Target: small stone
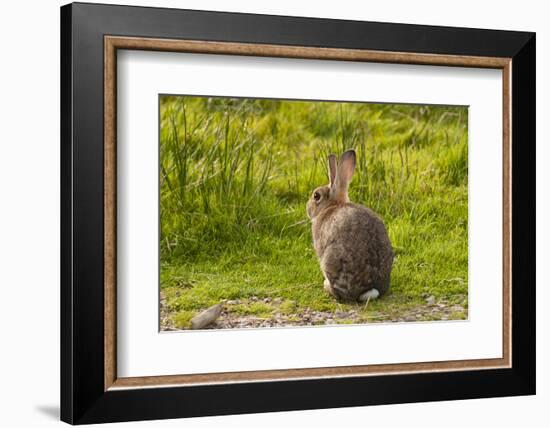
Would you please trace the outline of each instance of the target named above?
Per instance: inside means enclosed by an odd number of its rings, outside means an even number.
[[[427,304],[430,305],[434,305],[435,303],[435,297],[432,295],[427,298],[426,299]]]
[[[217,304],[203,311],[195,316],[191,320],[191,329],[202,329],[207,327],[213,324],[216,320],[221,315],[223,306],[221,304]]]

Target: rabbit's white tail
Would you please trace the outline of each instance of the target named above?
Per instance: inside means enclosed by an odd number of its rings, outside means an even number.
[[[365,302],[368,300],[373,300],[379,297],[380,293],[379,292],[376,288],[373,288],[360,295],[359,300],[361,302]]]

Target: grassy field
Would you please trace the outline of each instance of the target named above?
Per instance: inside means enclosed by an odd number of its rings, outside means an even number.
[[[217,303],[225,302],[224,316],[239,321],[229,326],[253,326],[451,319],[467,319],[468,263],[468,113],[466,107],[453,107],[310,102],[161,96],[160,113],[161,318],[161,329],[189,328],[190,319],[197,313]],[[315,187],[327,183],[326,156],[332,152],[339,154],[350,148],[357,150],[358,164],[350,189],[351,200],[372,208],[384,219],[396,254],[389,294],[366,305],[338,303],[323,291],[323,279],[311,241],[310,223],[305,213],[305,203]]]

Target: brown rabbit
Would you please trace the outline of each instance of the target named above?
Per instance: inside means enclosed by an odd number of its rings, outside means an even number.
[[[390,285],[390,276],[394,254],[384,223],[373,211],[361,205],[350,203],[347,190],[357,163],[355,151],[350,150],[341,155],[339,165],[335,155],[331,154],[328,159],[330,185],[316,188],[307,204],[307,213],[312,222],[313,244],[320,261],[320,266],[325,278],[324,289],[338,300],[347,301],[364,301],[377,298],[388,290]]]

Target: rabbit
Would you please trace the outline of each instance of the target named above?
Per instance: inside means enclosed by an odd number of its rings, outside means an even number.
[[[387,292],[390,286],[390,277],[394,256],[392,246],[385,225],[379,216],[371,210],[361,205],[349,202],[348,188],[356,166],[356,154],[354,150],[347,150],[341,157],[338,164],[335,154],[331,154],[328,159],[329,171],[329,185],[319,187],[314,190],[307,204],[306,211],[312,223],[313,245],[320,262],[320,267],[325,279],[323,288],[338,301],[364,302],[370,299],[375,299]]]

